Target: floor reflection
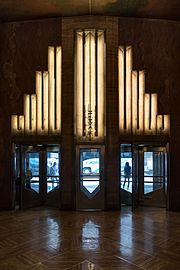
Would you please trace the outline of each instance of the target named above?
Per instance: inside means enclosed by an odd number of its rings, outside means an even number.
[[[132,223],[133,223],[132,219],[132,215],[128,215],[130,214],[126,215],[125,215],[121,217],[120,221],[119,238],[120,244],[128,247],[131,248],[133,247],[133,228]],[[127,225],[128,223],[128,227]]]
[[[59,220],[57,223],[57,220],[51,217],[48,217],[47,220],[47,228],[48,232],[49,232],[47,236],[48,236],[47,241],[47,246],[49,246],[55,249],[59,249],[60,247],[60,225]]]
[[[99,248],[99,226],[92,221],[90,219],[87,223],[86,222],[82,228],[82,246],[83,250],[94,250]]]
[[[88,261],[85,261],[81,263],[77,265],[76,265],[69,269],[70,270],[103,270],[103,269],[98,267],[94,264],[93,263]]]
[[[180,255],[180,243],[179,239],[180,231],[180,213],[168,212],[164,209],[144,208],[137,209],[132,213],[131,208],[123,207],[121,211],[91,212],[78,211],[74,212],[66,211],[61,211],[54,209],[45,209],[20,211],[0,213],[0,237],[1,241],[0,248],[0,269],[12,270],[13,269],[43,270],[52,269],[86,270],[145,269],[179,269]]]

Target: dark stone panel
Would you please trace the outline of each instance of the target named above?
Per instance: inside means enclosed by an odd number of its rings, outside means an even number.
[[[71,19],[68,20],[68,23],[65,23],[63,18],[62,23],[62,41],[63,53],[62,64],[63,68],[62,73],[62,90],[63,88],[62,97],[62,142],[61,146],[62,154],[62,174],[61,172],[62,180],[62,199],[60,209],[73,209],[75,206],[75,166],[74,143],[74,72],[73,74],[74,68],[73,43],[74,39],[73,34],[73,20]]]
[[[40,70],[47,70],[48,54],[48,46],[54,46],[61,45],[61,29],[60,25],[61,19],[51,19],[47,20],[44,20],[15,23],[9,23],[1,24],[0,29],[1,44],[0,45],[0,71],[2,75],[0,78],[0,86],[1,84],[0,93],[0,106],[4,101],[5,96],[9,105],[7,113],[11,112],[13,114],[22,114],[23,110],[23,95],[26,93],[35,93],[35,71]]]
[[[178,105],[180,102],[173,98],[178,96],[180,87],[179,73],[180,45],[180,23],[176,22],[143,19],[121,18],[119,20],[119,45],[133,45],[133,69],[145,70],[146,74],[146,92],[154,92],[158,93],[159,113],[168,113],[174,110],[176,125],[180,125],[180,117],[178,116],[180,107]]]
[[[107,32],[106,37],[107,48],[107,52],[106,89],[106,149],[105,162],[106,188],[106,209],[120,209],[120,200],[119,174],[119,157],[118,159],[119,150],[118,113],[118,60],[118,18],[107,18],[106,21]]]

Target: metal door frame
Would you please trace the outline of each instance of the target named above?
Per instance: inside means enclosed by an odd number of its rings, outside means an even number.
[[[14,144],[16,143],[13,144],[15,150],[16,145],[19,145],[20,157],[20,165],[18,169],[20,172],[20,197],[19,208],[27,208],[25,207],[27,206],[23,207],[23,196],[24,182],[23,182],[25,170],[25,158],[26,152],[38,152],[39,154],[39,193],[37,193],[37,196],[35,194],[33,195],[37,197],[39,197],[39,201],[38,205],[34,205],[34,207],[37,206],[43,205],[48,206],[46,202],[48,201],[49,193],[47,191],[47,153],[50,152],[58,152],[59,160],[59,184],[58,193],[60,193],[61,168],[61,162],[60,145],[58,144],[46,144],[22,143]],[[15,169],[15,165],[13,162],[13,175],[15,176],[14,172],[16,168]],[[32,147],[32,151],[28,149],[28,147]],[[13,161],[15,157],[13,152]],[[58,208],[59,206],[59,201],[57,206]],[[14,176],[14,181],[16,181],[15,177]],[[27,146],[27,151],[25,148]]]
[[[133,211],[138,207],[140,200],[141,202],[141,197],[142,193],[144,196],[144,188],[142,191],[142,181],[144,185],[144,152],[146,152],[145,148],[146,148],[151,151],[155,150],[155,152],[164,152],[165,157],[164,160],[164,173],[163,173],[165,180],[166,203],[166,209],[168,206],[168,197],[169,177],[169,153],[168,148],[169,150],[169,144],[168,142],[164,143],[153,143],[155,142],[149,143],[150,142],[143,143],[137,142],[139,143],[131,142],[124,142],[120,144],[120,171],[121,169],[121,145],[125,144],[130,145],[131,145],[132,159],[132,165],[133,163],[133,147],[137,147],[138,156],[137,167],[138,174],[137,177],[133,177],[133,167],[132,170],[132,211]],[[138,185],[136,185],[136,192],[138,195],[138,197],[134,195],[135,189],[135,184],[133,188],[133,178],[136,178],[138,181]],[[120,185],[121,187],[121,183],[120,181]],[[142,148],[142,150],[139,149]],[[121,177],[120,180],[121,182]]]
[[[79,145],[76,145],[76,163],[75,178],[75,182],[76,190],[75,194],[76,210],[104,210],[105,206],[105,190],[104,171],[104,164],[105,146],[103,145],[96,145],[83,144]],[[88,198],[81,189],[80,186],[80,150],[82,149],[100,149],[100,189],[97,193],[96,195],[91,198]],[[99,200],[100,208],[99,206],[94,204],[93,200],[96,202],[98,196],[98,194],[100,198],[101,196],[101,200]],[[81,199],[82,197],[83,202],[86,202],[86,200],[88,201],[87,206],[87,208],[84,204],[82,208],[78,206],[82,204]]]

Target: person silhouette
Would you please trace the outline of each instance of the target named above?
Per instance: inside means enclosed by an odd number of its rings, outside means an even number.
[[[125,163],[124,172],[124,180],[123,189],[124,189],[126,181],[128,181],[128,184],[127,189],[129,189],[130,180],[131,174],[131,165],[130,167],[129,162],[127,162]]]
[[[31,189],[31,183],[32,173],[30,168],[28,166],[27,168],[25,177],[25,181],[26,185],[25,185],[27,189]]]

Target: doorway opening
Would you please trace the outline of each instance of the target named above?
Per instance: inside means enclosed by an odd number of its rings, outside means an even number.
[[[121,144],[120,149],[120,176],[121,198],[121,205],[127,205],[132,206],[132,211],[138,206],[166,207],[167,201],[168,168],[167,145],[134,144]]]
[[[61,161],[59,145],[34,145],[16,144],[14,154],[14,165],[15,191],[15,202],[16,208],[26,208],[40,206],[44,205],[47,206],[52,206],[59,207],[60,173],[60,165]]]

